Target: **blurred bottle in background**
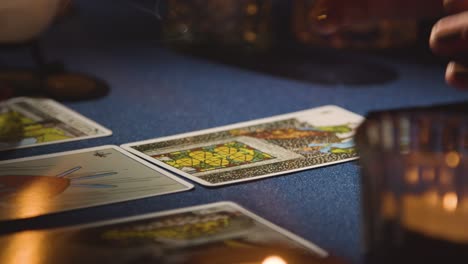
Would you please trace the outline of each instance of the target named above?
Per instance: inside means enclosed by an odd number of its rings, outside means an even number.
[[[188,47],[226,47],[243,50],[247,49],[260,50],[266,50],[270,44],[271,24],[271,0],[194,0],[190,1],[184,0],[167,0],[167,16],[163,20],[163,31],[164,39],[171,44]]]
[[[293,0],[293,30],[298,41],[304,44],[315,46],[338,48],[367,49],[384,49],[410,46],[415,43],[418,38],[420,22],[425,19],[438,17],[442,12],[442,0],[414,0],[410,1],[392,0],[373,1],[369,0]]]

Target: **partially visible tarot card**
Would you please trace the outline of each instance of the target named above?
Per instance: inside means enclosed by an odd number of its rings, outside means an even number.
[[[5,161],[0,161],[0,220],[8,220],[33,217],[45,214],[124,201],[147,197],[184,191],[193,188],[192,185],[161,169],[115,146],[103,146],[99,147]]]
[[[0,150],[23,148],[56,143],[107,136],[112,135],[111,131],[92,121],[51,99],[22,97],[9,100],[0,104]]]
[[[234,183],[279,175],[296,171],[348,161],[356,159],[357,155],[353,139],[356,127],[363,121],[363,117],[336,106],[324,106],[309,110],[205,130],[121,145],[123,148],[160,166],[207,186],[215,186]]]
[[[327,258],[328,253],[317,246],[265,220],[232,202],[216,203],[157,213],[49,231],[28,231],[0,237],[0,260],[4,263],[34,262],[38,264],[47,263],[152,263],[170,264],[189,263],[321,263],[313,261]],[[281,262],[261,262],[269,258],[273,260],[284,260]],[[283,262],[297,259],[302,261]]]

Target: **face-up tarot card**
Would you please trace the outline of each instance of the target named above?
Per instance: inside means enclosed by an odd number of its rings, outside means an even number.
[[[235,263],[323,263],[314,261],[326,258],[329,254],[317,246],[289,232],[230,202],[221,202],[211,204],[98,223],[49,231],[28,231],[0,237],[0,262],[7,263],[33,262],[38,264],[47,263],[112,263],[116,264],[127,263]]]
[[[0,104],[0,150],[22,148],[86,139],[112,135],[111,131],[105,128],[64,106],[50,99],[36,98],[26,98],[22,97],[9,100]]]
[[[296,171],[348,161],[357,158],[353,137],[357,126],[363,121],[363,117],[336,106],[324,106],[309,110],[205,130],[121,145],[123,148],[160,166],[207,186],[215,186],[279,175]]]
[[[150,164],[115,146],[104,146],[100,147],[5,161],[0,162],[0,220],[24,218],[37,216],[50,213],[123,201],[183,191],[190,189],[194,186],[181,180],[169,173]]]

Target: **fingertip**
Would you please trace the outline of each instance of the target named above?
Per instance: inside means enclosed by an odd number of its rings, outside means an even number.
[[[452,17],[447,17],[441,19],[435,23],[431,31],[429,39],[429,45],[432,51],[439,55],[446,56],[452,53],[452,47],[460,41],[460,34],[458,28],[453,26],[453,22],[454,18]]]
[[[446,68],[445,77],[446,82],[451,85],[455,83],[455,69],[454,71],[455,66],[455,62],[449,62]]]
[[[449,85],[461,90],[468,90],[468,67],[467,67],[462,64],[455,62],[451,61],[447,66],[445,76],[446,81]]]
[[[431,32],[429,40],[429,44],[432,51],[439,55],[451,57],[457,60],[462,56],[466,57],[466,53],[468,44],[468,11],[462,13],[446,17],[441,19],[436,23],[434,25]]]
[[[433,26],[430,34],[429,43],[430,48],[435,52],[439,51],[438,50],[438,45],[437,40],[438,30],[440,22],[441,21],[437,21]]]

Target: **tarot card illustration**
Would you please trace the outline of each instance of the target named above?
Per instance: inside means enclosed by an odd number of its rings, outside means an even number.
[[[53,254],[44,254],[43,258],[36,258],[47,263],[108,263],[111,259],[113,263],[169,263],[173,264],[182,263],[262,263],[261,260],[274,253],[277,258],[290,256],[294,253],[299,255],[304,259],[322,259],[328,256],[327,252],[315,245],[289,232],[230,202],[221,202],[211,204],[129,218],[98,223],[53,231],[52,232],[40,231],[18,234],[0,238],[0,246],[10,245],[7,250],[0,254],[0,259],[11,252],[14,259],[12,241],[19,239],[21,235],[28,237],[41,237],[42,243],[46,243]],[[32,247],[31,239],[24,247]]]
[[[111,131],[78,114],[54,101],[49,99],[27,98],[15,98],[0,104],[0,150],[29,147],[48,144],[112,135]]]
[[[214,186],[278,175],[290,172],[352,160],[357,158],[353,138],[356,127],[364,120],[361,116],[335,106],[325,106],[310,110],[227,126],[146,141],[124,144],[124,148],[165,168],[205,185]]]
[[[190,145],[188,149],[181,150],[180,148],[168,149],[166,148],[161,151],[150,151],[146,153],[152,157],[178,169],[197,177],[205,175],[209,175],[211,171],[222,172],[227,172],[232,170],[232,168],[248,168],[256,166],[270,164],[301,157],[296,153],[272,144],[267,144],[263,141],[252,137],[242,136],[237,137],[233,137],[227,140],[213,141],[210,145],[200,144]]]
[[[187,190],[193,186],[161,170],[113,146],[95,148],[0,162],[0,220],[31,217],[49,213],[140,198]]]

